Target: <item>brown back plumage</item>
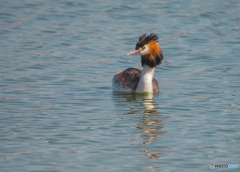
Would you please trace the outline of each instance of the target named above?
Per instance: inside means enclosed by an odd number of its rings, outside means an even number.
[[[129,68],[116,74],[113,79],[116,85],[122,88],[123,89],[129,89],[133,92],[135,92],[137,88],[142,72],[141,70],[134,68]],[[154,77],[152,81],[153,87],[153,91],[154,93],[159,92],[159,85],[156,79]]]

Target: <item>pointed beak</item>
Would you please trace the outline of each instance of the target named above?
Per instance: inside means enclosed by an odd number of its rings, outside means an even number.
[[[139,50],[135,50],[127,54],[127,56],[136,55],[134,54],[139,54],[141,52]]]

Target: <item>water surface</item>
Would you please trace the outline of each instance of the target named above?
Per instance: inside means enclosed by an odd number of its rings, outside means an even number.
[[[240,164],[240,119],[239,115],[240,109],[240,30],[240,3],[236,0],[221,2],[216,0],[210,1],[159,1],[153,0],[147,1],[93,1],[57,0],[52,1],[42,0],[25,0],[19,1],[0,1],[0,137],[0,171],[132,171],[211,171],[209,163],[224,164]],[[133,50],[140,34],[153,32],[159,34],[159,44],[162,48],[164,56],[162,64],[156,68],[155,77],[160,85],[160,93],[152,97],[145,94],[122,94],[113,92],[111,88],[111,80],[114,74],[129,67],[141,68],[139,56],[126,56],[127,53]],[[228,168],[220,171],[229,171]]]

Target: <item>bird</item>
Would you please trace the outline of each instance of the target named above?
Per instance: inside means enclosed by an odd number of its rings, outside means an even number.
[[[153,33],[152,33],[148,35],[145,33],[140,36],[138,41],[136,44],[135,50],[127,54],[127,56],[129,56],[137,54],[141,56],[141,62],[143,69],[142,71],[136,68],[127,68],[126,70],[118,72],[119,73],[115,74],[112,80],[112,88],[114,91],[123,92],[148,93],[155,93],[159,92],[159,85],[158,81],[154,78],[154,74],[156,66],[161,64],[162,61],[164,57],[163,54],[162,50],[158,43],[158,38],[157,34]]]

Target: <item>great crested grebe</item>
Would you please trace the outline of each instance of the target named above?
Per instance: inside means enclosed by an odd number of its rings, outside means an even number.
[[[157,42],[158,41],[158,37],[156,34],[152,33],[149,35],[144,34],[139,37],[139,41],[137,42],[135,50],[127,54],[127,56],[131,56],[132,55],[137,54],[141,55],[141,61],[143,69],[143,71],[140,70],[135,68],[129,68],[114,75],[113,79],[112,80],[112,87],[114,91],[132,92],[143,93],[143,92],[154,93],[159,92],[159,85],[157,81],[154,77],[155,67],[160,64],[163,59],[163,54],[161,49]]]

